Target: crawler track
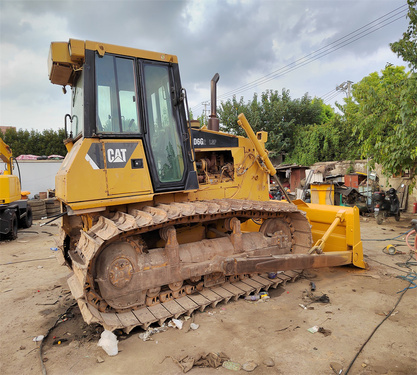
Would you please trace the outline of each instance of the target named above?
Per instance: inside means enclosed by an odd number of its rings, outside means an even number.
[[[76,248],[69,252],[73,274],[67,279],[71,290],[78,303],[84,319],[88,323],[100,323],[108,330],[123,329],[128,332],[137,325],[145,329],[154,322],[162,323],[167,319],[185,314],[189,315],[196,310],[203,311],[208,305],[213,307],[222,302],[227,302],[260,290],[267,290],[297,279],[301,271],[287,271],[280,273],[276,279],[268,279],[266,275],[251,274],[230,276],[225,278],[223,283],[214,286],[184,287],[166,298],[167,293],[153,296],[152,300],[127,308],[117,308],[109,306],[103,297],[94,277],[97,257],[107,246],[123,241],[127,242],[143,234],[160,229],[190,224],[236,218],[240,220],[251,219],[270,219],[279,218],[285,221],[288,228],[288,253],[307,253],[311,245],[311,233],[309,224],[305,216],[292,204],[274,201],[263,202],[242,200],[226,199],[222,200],[163,204],[154,207],[150,206],[140,209],[130,209],[128,213],[116,212],[100,217],[88,232],[82,232]],[[198,241],[194,248],[200,247]],[[184,267],[180,261],[179,267]]]
[[[221,285],[210,288],[205,288],[201,291],[172,300],[151,306],[145,306],[138,309],[125,312],[118,312],[106,313],[98,311],[95,307],[88,303],[81,297],[77,299],[78,304],[84,319],[89,324],[94,323],[98,323],[108,330],[122,329],[128,333],[135,327],[139,326],[146,330],[151,324],[156,322],[162,325],[167,319],[180,317],[182,315],[190,316],[195,311],[203,312],[207,306],[214,307],[223,302],[235,301],[252,293],[259,293],[260,290],[266,291],[271,288],[275,289],[279,286],[285,286],[287,282],[294,282],[300,278],[302,274],[302,270],[295,271],[286,271],[278,274],[276,278],[270,280],[266,274],[253,275],[240,281],[231,283],[227,282]],[[67,280],[73,294],[75,289],[79,288],[75,274]]]

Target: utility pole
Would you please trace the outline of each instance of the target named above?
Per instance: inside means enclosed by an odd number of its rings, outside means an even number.
[[[351,86],[353,83],[354,82],[347,80],[349,81],[344,82],[337,86],[336,85],[336,90],[338,91],[342,91],[346,93],[347,97],[350,98],[351,96]]]
[[[202,102],[202,105],[204,105],[204,112],[203,116],[205,125],[207,125],[207,117],[208,119],[207,112],[207,106],[211,103],[208,101],[204,101],[206,102]]]

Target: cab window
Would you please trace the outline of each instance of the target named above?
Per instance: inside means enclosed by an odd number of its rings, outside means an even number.
[[[141,132],[138,115],[137,95],[135,73],[133,60],[109,55],[100,56],[96,55],[96,86],[97,103],[96,122],[97,132],[102,133],[136,133]]]

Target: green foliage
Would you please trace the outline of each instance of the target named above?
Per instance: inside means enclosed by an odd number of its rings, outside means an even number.
[[[40,132],[32,129],[31,131],[19,129],[17,132],[14,128],[8,128],[4,134],[0,131],[0,137],[11,147],[14,157],[24,154],[31,154],[40,156],[45,155],[47,156],[55,154],[65,156],[67,151],[63,143],[65,137],[65,133],[64,129],[59,129],[57,132],[51,129]]]
[[[350,128],[342,116],[334,114],[327,122],[320,124],[309,125],[297,133],[295,139],[295,145],[286,162],[293,162],[304,165],[311,165],[320,161],[328,161],[350,159],[355,159],[360,156],[359,147],[357,143],[356,137],[354,137]]]
[[[361,145],[362,156],[372,158],[373,162],[381,164],[386,174],[391,175],[399,174],[405,169],[409,169],[413,177],[416,173],[417,159],[417,74],[406,73],[404,67],[387,66],[380,74],[375,72],[364,78],[352,87],[352,94],[356,102],[347,100],[344,110],[346,122],[352,124],[354,133]]]
[[[407,16],[409,19],[409,25],[407,31],[403,33],[403,37],[398,41],[390,44],[391,50],[395,53],[405,61],[409,63],[409,67],[415,72],[417,68],[417,0],[408,0],[407,3],[408,3],[409,9]]]
[[[323,104],[321,100],[316,99],[312,100],[306,93],[301,99],[291,99],[289,91],[284,89],[281,94],[277,91],[269,90],[263,93],[259,99],[256,93],[252,100],[245,104],[242,97],[238,102],[235,97],[227,102],[222,102],[218,111],[222,130],[239,135],[245,135],[243,130],[237,124],[238,115],[242,113],[246,116],[255,133],[258,131],[268,131],[268,140],[266,147],[270,152],[270,156],[274,157],[281,154],[289,154],[294,148],[295,135],[309,125],[314,124],[321,124],[334,116],[334,112],[332,108]]]

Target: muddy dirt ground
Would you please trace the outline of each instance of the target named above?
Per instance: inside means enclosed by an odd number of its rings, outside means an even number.
[[[406,268],[404,263],[411,257],[401,234],[410,229],[410,220],[416,216],[409,215],[397,223],[391,217],[378,227],[373,218],[361,218],[361,231],[364,247],[365,259],[369,264],[370,270],[361,270],[350,266],[310,270],[303,279],[269,291],[270,299],[260,302],[249,302],[242,299],[194,313],[181,330],[172,328],[152,336],[150,341],[143,342],[139,337],[143,330],[135,329],[128,335],[119,335],[118,356],[110,357],[97,344],[102,328],[96,325],[88,326],[83,322],[77,307],[70,308],[74,301],[65,282],[69,270],[57,264],[53,250],[58,227],[51,225],[40,227],[38,221],[31,229],[20,231],[17,241],[0,243],[0,328],[1,334],[0,373],[5,374],[42,374],[39,350],[40,343],[33,341],[34,337],[45,334],[61,318],[44,343],[42,352],[46,374],[182,374],[176,361],[188,356],[195,357],[202,354],[223,352],[231,361],[241,364],[252,362],[257,364],[253,374],[335,374],[330,365],[344,373],[360,348],[393,308],[393,313],[378,329],[359,355],[350,370],[349,374],[417,374],[417,289],[408,289],[394,309],[403,289],[409,286],[408,282],[396,276],[407,276],[410,270],[417,271],[416,265]],[[330,303],[312,303],[304,310],[299,304],[308,305],[309,299],[304,298],[312,280],[316,286],[315,296],[328,295]],[[234,371],[221,367],[217,369],[193,367],[189,374],[230,374]],[[389,243],[406,254],[388,255],[381,251]],[[307,331],[314,326],[323,327],[324,333]],[[192,321],[200,326],[196,331],[188,328]],[[268,367],[264,362],[272,359],[274,366]],[[395,240],[380,241],[398,236]]]

